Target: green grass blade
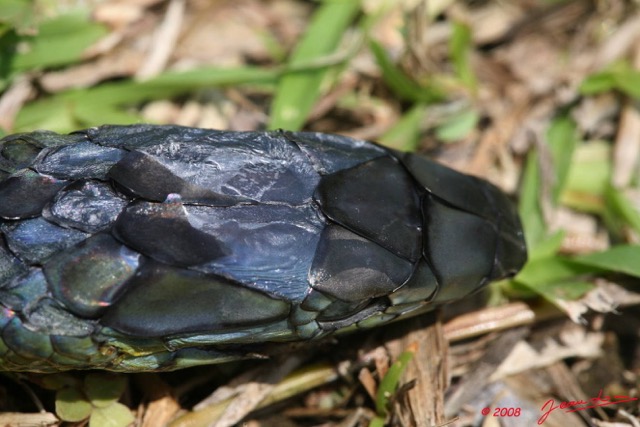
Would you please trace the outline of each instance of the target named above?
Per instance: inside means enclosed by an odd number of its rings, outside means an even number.
[[[562,310],[567,311],[566,301],[576,300],[593,288],[594,284],[582,278],[591,274],[602,272],[600,268],[593,266],[582,265],[572,260],[555,256],[551,256],[547,258],[540,258],[529,261],[521,272],[516,276],[514,286],[517,291],[519,287],[523,287],[529,291],[541,296]]]
[[[415,151],[419,144],[420,126],[425,114],[425,105],[422,103],[415,103],[400,119],[396,124],[385,132],[378,141],[388,147],[403,151]]]
[[[611,159],[611,145],[601,141],[592,141],[586,144],[581,144],[576,149],[561,199],[563,205],[585,212],[600,214],[604,211],[604,196],[610,184],[612,168]]]
[[[549,245],[554,246],[556,242],[545,243],[547,236],[546,224],[541,204],[542,190],[542,179],[538,163],[540,155],[536,152],[530,152],[527,158],[523,175],[523,181],[520,200],[519,211],[524,227],[525,236],[529,250],[531,259],[549,255]],[[578,143],[577,134],[575,124],[570,118],[564,116],[555,119],[547,131],[547,140],[553,159],[553,165],[556,178],[553,189],[553,201],[557,203],[569,180],[574,152]],[[542,245],[539,252],[538,245]]]
[[[591,95],[611,90],[615,88],[616,82],[614,77],[611,72],[607,71],[594,74],[587,77],[580,85],[579,90],[583,95]]]
[[[480,117],[477,111],[470,108],[469,109],[465,109],[451,116],[436,128],[436,138],[445,142],[449,142],[458,141],[465,137],[476,127]]]
[[[594,94],[612,90],[617,90],[631,97],[638,99],[640,98],[640,71],[636,70],[627,61],[621,61],[611,65],[605,70],[587,77],[582,83],[580,87],[580,93],[587,95]]]
[[[605,210],[606,208],[605,218],[616,223],[620,222],[629,226],[637,233],[640,234],[640,214],[630,201],[621,190],[617,189],[610,185],[605,191]],[[610,224],[614,230],[618,228],[614,224]]]
[[[26,132],[38,129],[45,129],[62,133],[70,131],[77,127],[73,112],[73,105],[68,102],[63,96],[54,96],[52,97],[44,98],[28,104],[23,107],[18,114],[13,130],[15,132]]]
[[[455,22],[453,26],[453,33],[449,45],[450,54],[454,69],[457,76],[468,88],[475,91],[477,87],[477,81],[471,65],[469,59],[470,52],[473,47],[471,29],[467,25]]]
[[[17,33],[24,33],[27,29],[32,28],[35,24],[34,8],[32,2],[24,0],[0,0],[0,24],[6,24],[7,27],[15,28]]]
[[[569,315],[573,319],[575,319],[566,303],[569,301],[576,301],[595,287],[595,284],[587,281],[579,280],[569,280],[564,282],[554,283],[548,283],[537,287],[537,293]]]
[[[620,245],[603,252],[596,253],[575,257],[573,261],[589,267],[603,269],[626,274],[636,277],[640,277],[640,245]]]
[[[401,354],[397,361],[393,363],[384,377],[381,381],[376,396],[376,411],[379,416],[386,416],[388,413],[388,404],[392,395],[395,393],[403,373],[414,355],[415,351],[410,349]]]
[[[577,299],[595,286],[582,278],[591,275],[600,275],[610,272],[622,273],[636,277],[640,277],[640,245],[624,245],[614,247],[606,251],[570,258],[553,257],[534,259],[528,262],[521,272],[514,279],[516,284],[524,287],[542,296],[563,309],[562,301]]]
[[[28,104],[21,110],[16,120],[15,131],[29,131],[35,129],[47,129],[59,132],[67,132],[82,127],[108,123],[115,124],[130,124],[140,120],[136,115],[124,111],[121,107],[151,100],[168,98],[203,88],[220,86],[250,84],[274,84],[279,74],[278,70],[253,67],[223,69],[217,68],[205,68],[181,72],[168,72],[141,83],[131,80],[105,84],[89,89],[72,90]]]
[[[616,85],[619,90],[629,96],[640,100],[640,73],[638,70],[630,69],[623,72],[615,75]]]
[[[565,230],[559,230],[539,242],[538,243],[535,248],[535,256],[531,258],[540,258],[551,257],[558,253],[561,247],[565,234]]]
[[[578,142],[576,126],[572,119],[566,116],[562,116],[553,120],[547,132],[547,141],[553,157],[555,176],[555,181],[553,191],[553,199],[556,204],[559,200],[560,196],[565,187],[569,174],[574,152]]]
[[[332,67],[326,66],[299,68],[305,65],[323,58],[334,52],[345,31],[354,18],[360,7],[360,0],[325,0],[317,9],[304,36],[291,55],[288,64],[289,71],[281,77],[271,108],[271,116],[269,128],[273,129],[282,128],[290,130],[299,130],[303,125],[311,110],[322,93],[324,81]]]
[[[546,227],[539,198],[541,193],[541,181],[540,172],[538,166],[538,153],[533,151],[528,154],[525,165],[519,207],[519,212],[523,225],[524,232],[531,259],[536,258],[535,247],[544,239],[546,232]]]
[[[71,95],[74,99],[84,102],[90,101],[102,104],[123,105],[153,99],[161,99],[207,87],[228,86],[255,83],[273,83],[279,74],[278,70],[253,67],[240,67],[238,68],[205,68],[181,72],[167,72],[147,81],[139,82],[131,80],[106,84],[84,91],[80,91]]]
[[[75,13],[59,16],[43,23],[39,26],[38,35],[24,39],[27,45],[27,52],[16,55],[13,61],[12,68],[17,71],[23,71],[47,67],[66,65],[80,60],[84,52],[88,47],[106,34],[107,30],[101,25],[91,21],[86,13]]]
[[[384,49],[378,42],[371,40],[370,47],[382,72],[383,79],[396,96],[402,99],[415,102],[419,102],[430,103],[444,98],[444,94],[432,87],[421,85],[413,80],[394,64],[388,56]]]
[[[541,286],[545,286],[550,283],[555,283],[572,279],[576,277],[602,271],[595,266],[585,265],[578,263],[573,260],[556,256],[546,258],[541,258],[530,260],[515,278],[516,281],[534,291]]]

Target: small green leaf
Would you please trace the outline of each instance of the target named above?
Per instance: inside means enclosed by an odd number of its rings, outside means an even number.
[[[640,99],[640,71],[632,69],[630,69],[614,75],[616,86],[620,91],[636,99]]]
[[[72,422],[81,421],[89,417],[92,411],[92,406],[78,389],[69,387],[70,388],[62,388],[56,392],[56,413],[62,420]]]
[[[636,70],[627,62],[618,62],[613,64],[603,71],[587,77],[582,83],[579,90],[586,95],[598,93],[613,90],[618,90],[627,95],[636,98],[640,98],[640,71]]]
[[[106,407],[95,408],[91,415],[89,422],[89,427],[125,427],[131,424],[135,419],[129,408],[122,404],[118,403],[114,403]]]
[[[452,141],[457,141],[468,135],[477,125],[479,118],[478,114],[475,110],[467,109],[469,110],[464,110],[450,117],[436,129],[436,135],[438,139],[449,142]]]
[[[85,377],[85,384],[84,389],[86,394],[92,405],[96,407],[106,407],[118,401],[124,392],[127,384],[127,380],[125,376],[115,374],[103,373],[89,374]]]
[[[40,383],[44,388],[51,390],[57,390],[68,387],[73,387],[77,388],[81,386],[79,379],[75,376],[68,373],[57,373],[59,374],[54,374],[43,376]]]
[[[616,82],[614,77],[611,72],[603,72],[590,75],[580,84],[579,90],[582,94],[586,95],[590,95],[608,91],[615,88]]]

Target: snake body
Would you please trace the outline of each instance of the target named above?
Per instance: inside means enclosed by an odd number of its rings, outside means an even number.
[[[230,132],[174,126],[134,125],[91,128],[66,135],[43,131],[6,136],[0,143],[0,369],[49,372],[71,369],[104,369],[129,372],[167,370],[246,357],[252,344],[315,340],[328,334],[366,328],[425,311],[472,293],[492,280],[515,275],[527,258],[519,217],[507,197],[492,184],[454,171],[418,155],[398,152],[370,142],[334,135],[304,132]]]

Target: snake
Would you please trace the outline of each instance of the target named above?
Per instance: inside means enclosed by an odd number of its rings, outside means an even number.
[[[0,371],[58,372],[73,369],[98,369],[123,372],[164,371],[259,356],[260,345],[312,342],[334,334],[362,330],[426,312],[480,290],[490,282],[514,276],[528,259],[519,212],[508,196],[488,181],[455,171],[422,155],[398,151],[369,141],[319,132],[261,131],[227,131],[168,125],[103,125],[66,134],[43,130],[9,135],[0,139]]]

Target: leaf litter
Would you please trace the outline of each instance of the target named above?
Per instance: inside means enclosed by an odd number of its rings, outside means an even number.
[[[294,371],[291,358],[277,371],[269,361],[256,361],[162,374],[131,375],[120,400],[136,418],[135,425],[367,425],[380,418],[383,424],[408,426],[529,425],[539,421],[544,402],[589,400],[599,393],[637,397],[640,363],[637,225],[640,139],[639,105],[640,11],[636,1],[440,1],[436,2],[363,0],[333,50],[295,66],[324,72],[316,101],[303,112],[302,128],[387,141],[399,149],[416,149],[460,170],[486,178],[518,198],[530,201],[523,217],[539,272],[492,285],[489,291],[428,316],[297,350],[309,358]],[[67,131],[105,121],[130,120],[243,130],[264,128],[272,121],[270,106],[291,55],[321,5],[297,0],[258,1],[108,0],[88,3],[86,34],[104,34],[63,65],[47,55],[26,57],[33,68],[0,71],[0,125],[5,133],[43,127]],[[635,401],[570,413],[554,411],[543,425],[638,425],[639,405]],[[14,423],[32,422],[37,404],[27,391],[9,397],[22,378],[10,377],[0,384],[0,411]],[[68,11],[43,4],[32,12],[3,25],[16,28],[21,47],[38,46],[36,26]],[[410,347],[415,353],[385,404],[388,412],[376,411],[375,396],[394,362]],[[248,77],[237,84],[198,83],[189,72],[203,68],[244,70]],[[520,417],[483,415],[482,409],[521,408]],[[213,414],[222,400],[234,409],[220,421]],[[157,91],[139,89],[169,76],[170,83]],[[550,129],[562,122],[570,127],[554,142]],[[54,425],[56,418],[50,413],[37,419],[43,425]],[[32,386],[51,412],[51,397]],[[115,101],[109,102],[99,88],[107,86]],[[255,69],[273,74],[253,79]],[[37,385],[43,381],[30,374],[29,379]]]

